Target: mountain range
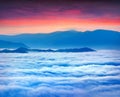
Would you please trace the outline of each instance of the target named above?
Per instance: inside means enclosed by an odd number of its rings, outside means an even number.
[[[0,40],[8,41],[13,42],[21,43],[25,44],[29,47],[34,48],[74,48],[87,47],[99,49],[119,49],[120,47],[120,32],[110,30],[106,30],[98,29],[100,30],[88,31],[82,32],[73,30],[63,31],[58,31],[51,33],[47,33],[27,34],[11,35],[0,35]]]
[[[14,48],[23,47],[27,47],[25,44],[17,42],[13,42],[2,40],[0,40],[0,48]]]

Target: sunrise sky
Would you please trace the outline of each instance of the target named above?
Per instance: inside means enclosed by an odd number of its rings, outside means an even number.
[[[0,34],[11,34],[30,33],[49,33],[55,31],[71,30],[75,29],[74,30],[82,31],[100,29],[107,29],[111,30],[120,31],[120,2],[119,2],[116,0],[1,0],[0,3]]]

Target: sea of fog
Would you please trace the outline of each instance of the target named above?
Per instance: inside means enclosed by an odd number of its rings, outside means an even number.
[[[51,52],[29,53],[22,54],[18,53],[0,53],[0,97],[120,97],[120,51],[110,50],[100,50],[96,52],[73,53],[67,53]]]

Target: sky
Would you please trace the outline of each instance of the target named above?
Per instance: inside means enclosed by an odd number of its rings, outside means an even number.
[[[120,2],[117,0],[0,0],[0,34],[11,34],[30,33],[48,33],[56,31],[73,30],[83,31],[83,32],[87,30],[106,29],[111,30],[120,31]]]

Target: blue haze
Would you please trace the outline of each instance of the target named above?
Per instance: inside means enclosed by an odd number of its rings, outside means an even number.
[[[96,49],[120,49],[120,32],[108,30],[99,30],[91,31],[81,32],[73,30],[68,30],[70,31],[59,31],[47,34],[40,34],[42,33],[34,34],[28,34],[12,35],[0,35],[0,39],[2,40],[14,42],[19,42],[23,43],[32,48],[75,48],[88,47]]]
[[[13,48],[26,47],[26,48],[29,47],[25,45],[25,44],[17,42],[12,42],[4,40],[6,41],[2,40],[0,40],[0,48]]]

